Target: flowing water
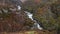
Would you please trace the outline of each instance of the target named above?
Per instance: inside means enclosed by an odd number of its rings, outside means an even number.
[[[20,9],[21,11],[21,6],[17,6],[19,11]]]
[[[40,26],[37,22],[37,21],[33,19],[33,14],[29,12],[25,11],[24,11],[31,20],[35,22],[36,23],[34,23],[32,28],[38,28],[40,30],[44,29],[41,27]]]
[[[33,25],[32,29],[36,28],[40,30],[44,29],[41,27],[40,26],[37,21],[33,19],[33,14],[27,11],[24,11],[29,18],[36,23],[33,24]],[[18,10],[21,10],[21,8],[22,7],[18,6]]]

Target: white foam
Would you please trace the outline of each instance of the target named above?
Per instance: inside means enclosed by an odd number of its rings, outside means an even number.
[[[40,30],[44,29],[41,27],[40,26],[35,19],[34,21],[32,16],[34,15],[32,13],[25,11],[25,12],[29,18],[35,22],[34,24],[36,28],[38,28]],[[34,27],[33,26],[33,28],[34,28]]]
[[[40,26],[37,22],[37,28],[40,30],[44,29],[41,27]]]
[[[26,11],[25,12],[31,20],[33,20],[32,16],[34,15]]]
[[[21,11],[21,6],[17,6],[19,11],[20,9]]]

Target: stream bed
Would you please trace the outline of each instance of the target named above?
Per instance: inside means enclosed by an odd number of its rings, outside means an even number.
[[[30,29],[37,29],[42,30],[43,29],[37,21],[33,19],[33,14],[27,11],[24,11],[28,17],[29,18],[34,22],[36,22],[32,25],[34,26]],[[19,11],[20,9],[21,11],[21,6],[17,6]]]

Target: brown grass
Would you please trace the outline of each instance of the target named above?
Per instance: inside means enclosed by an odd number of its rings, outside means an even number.
[[[52,32],[46,31],[23,31],[19,32],[0,32],[0,34],[57,34],[56,31],[50,31]]]

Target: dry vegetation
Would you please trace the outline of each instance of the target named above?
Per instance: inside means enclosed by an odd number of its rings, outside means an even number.
[[[56,31],[50,31],[52,32],[46,31],[23,31],[19,32],[1,32],[0,34],[57,34]]]
[[[60,13],[59,12],[60,12],[60,8],[59,9],[57,5],[59,5],[60,6],[59,3],[52,3],[52,4],[47,4],[47,3],[45,4],[44,3],[40,3],[41,1],[40,0],[35,0],[35,1],[31,0],[30,2],[27,1],[27,2],[26,2],[22,5],[22,10],[17,10],[17,8],[15,4],[12,4],[12,3],[3,3],[0,1],[0,34],[57,34],[57,30],[56,29],[58,27],[58,29],[60,33],[60,30],[59,29],[60,29]],[[42,23],[43,26],[44,28],[45,29],[40,31],[35,29],[31,31],[31,27],[33,25],[34,22],[31,19],[28,18],[27,15],[24,13],[24,10],[26,10],[32,13],[33,13],[33,18],[34,18],[39,21],[40,23]],[[4,11],[6,11],[7,10],[8,12],[7,13],[4,13]],[[16,10],[10,10],[10,7],[11,9],[16,9]],[[51,9],[48,9],[50,7]],[[53,10],[52,10],[52,7],[53,7]],[[53,6],[51,7],[51,6]],[[59,11],[57,12],[57,11]],[[3,12],[1,13],[1,12]],[[20,13],[18,14],[18,13]],[[58,16],[56,17],[56,16]],[[37,3],[37,4],[36,4]],[[41,4],[41,5],[40,5]],[[47,5],[46,4],[47,4]],[[56,6],[57,6],[57,7]],[[56,11],[57,10],[57,11]],[[17,14],[16,13],[17,13]],[[27,27],[28,26],[28,27]]]

